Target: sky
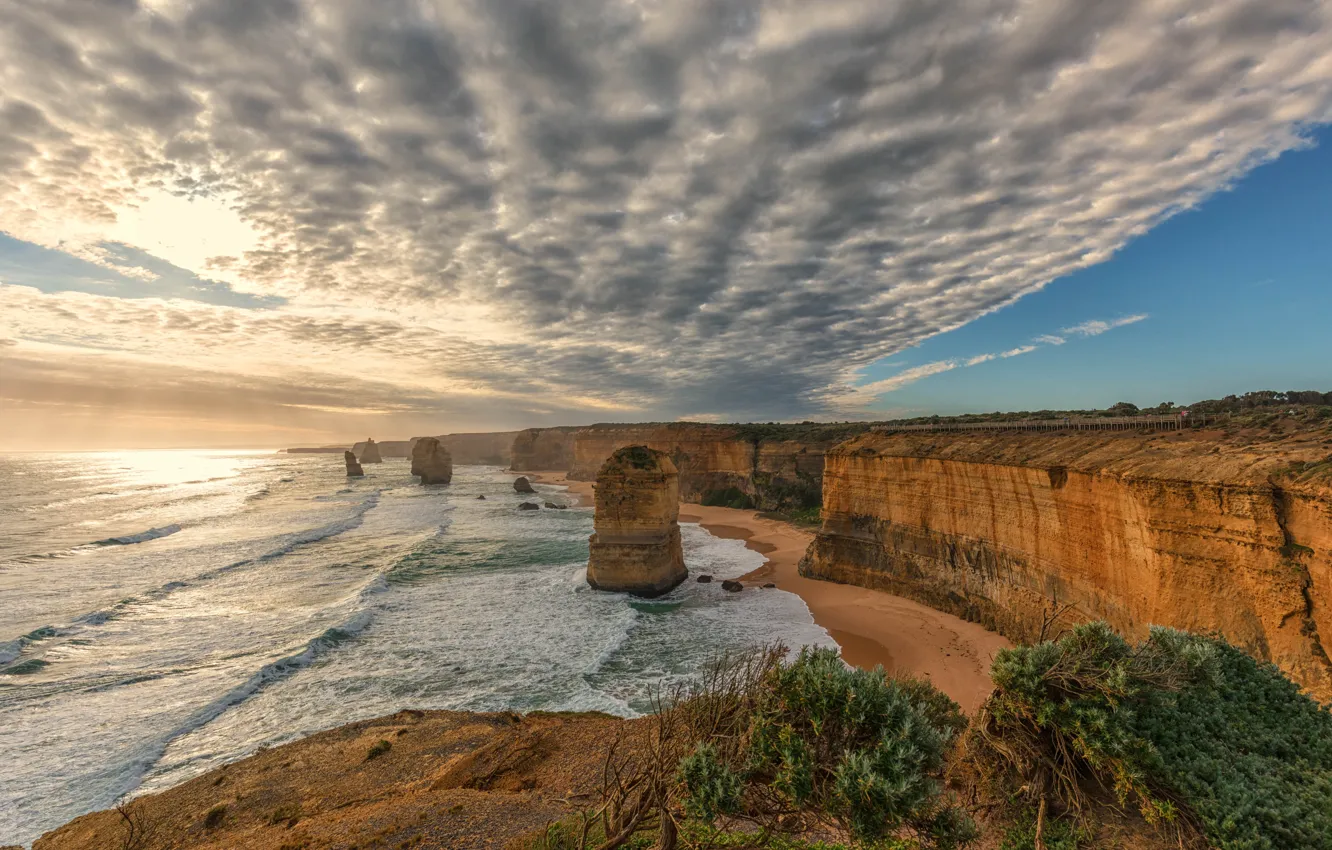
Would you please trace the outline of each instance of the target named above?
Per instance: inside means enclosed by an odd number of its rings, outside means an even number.
[[[138,0],[0,0],[0,450],[204,446],[279,446],[600,421],[743,421],[834,420],[1192,400],[1263,388],[1331,390],[1332,239],[1332,5],[1311,0],[952,0],[411,0]]]

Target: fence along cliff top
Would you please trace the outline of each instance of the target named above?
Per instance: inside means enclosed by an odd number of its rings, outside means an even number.
[[[1200,427],[1208,423],[1209,416],[1190,416],[1186,411],[1178,414],[1111,417],[1072,417],[1010,421],[948,422],[917,424],[901,424],[885,423],[872,426],[871,431],[884,432],[986,431],[995,430],[1016,430],[1023,431],[1046,430],[1125,430],[1148,429],[1178,430],[1189,427]]]

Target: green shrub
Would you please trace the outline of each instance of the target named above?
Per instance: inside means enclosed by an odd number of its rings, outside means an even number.
[[[1332,713],[1309,698],[1273,665],[1258,662],[1223,641],[1208,640],[1217,657],[1219,674],[1213,684],[1186,688],[1174,699],[1155,702],[1129,718],[1134,731],[1152,742],[1158,754],[1157,775],[1195,811],[1211,843],[1220,850],[1275,850],[1279,848],[1332,849]]]
[[[1046,850],[1077,850],[1092,838],[1090,831],[1071,818],[1059,818],[1045,821],[1041,833],[1042,842]],[[1010,826],[1006,829],[1000,850],[1036,850],[1037,817],[1034,811],[1029,808],[1022,811]]]
[[[730,487],[724,489],[707,491],[702,495],[701,504],[705,506],[727,507],[741,509],[752,509],[754,505],[750,496],[736,487]]]
[[[954,847],[975,837],[974,824],[946,802],[940,779],[947,747],[966,722],[956,704],[924,682],[899,683],[886,677],[881,669],[866,671],[846,667],[835,650],[805,648],[793,663],[773,665],[760,681],[747,731],[747,744],[732,754],[732,763],[724,763],[717,750],[704,744],[682,762],[679,778],[685,792],[685,812],[705,821],[742,807],[740,781],[750,788],[770,789],[778,796],[767,805],[783,810],[795,810],[833,819],[859,842],[878,841],[907,828],[928,846]]]
[[[390,751],[392,746],[390,742],[386,740],[380,740],[371,747],[368,752],[365,761],[370,761],[386,754]]]
[[[983,708],[977,724],[978,751],[1013,773],[1034,798],[1051,797],[1067,809],[1082,810],[1088,803],[1083,786],[1094,779],[1114,790],[1122,803],[1132,802],[1149,822],[1174,821],[1181,812],[1219,850],[1332,849],[1332,716],[1271,665],[1259,663],[1222,641],[1157,627],[1136,647],[1123,640],[1104,623],[1090,623],[1057,641],[1000,652],[991,671],[997,689]]]
[[[213,829],[221,825],[226,815],[228,807],[224,804],[220,804],[214,806],[208,810],[204,817],[203,824],[206,829]]]
[[[689,816],[709,823],[724,814],[732,814],[740,810],[744,784],[737,774],[719,760],[715,747],[710,744],[702,743],[680,763],[681,783],[691,791],[685,800],[685,810]]]

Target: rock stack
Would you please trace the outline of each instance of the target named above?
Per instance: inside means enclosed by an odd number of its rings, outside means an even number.
[[[435,437],[426,437],[418,440],[413,448],[411,459],[411,474],[419,476],[423,485],[438,484],[447,484],[451,482],[453,463],[449,452]]]
[[[679,473],[675,465],[665,453],[639,446],[629,446],[614,452],[601,468],[596,479],[594,526],[595,532],[590,538],[590,557],[586,579],[594,588],[651,597],[666,593],[687,577],[678,522]]]
[[[361,464],[372,463],[382,463],[382,458],[379,447],[373,440],[368,438],[359,460]]]
[[[348,477],[364,477],[364,472],[353,451],[344,451],[344,458],[346,466],[346,473]]]

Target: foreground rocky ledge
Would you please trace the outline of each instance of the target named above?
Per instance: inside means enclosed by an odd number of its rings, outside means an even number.
[[[283,847],[304,850],[349,850],[354,847],[497,848],[570,813],[570,803],[599,779],[607,747],[621,733],[635,734],[636,723],[601,714],[487,714],[441,711],[403,711],[390,716],[354,723],[259,753],[132,804],[130,811],[144,826],[146,838],[136,850],[276,850]],[[109,810],[82,816],[38,839],[33,850],[105,850],[123,847],[127,826],[118,811]]]

